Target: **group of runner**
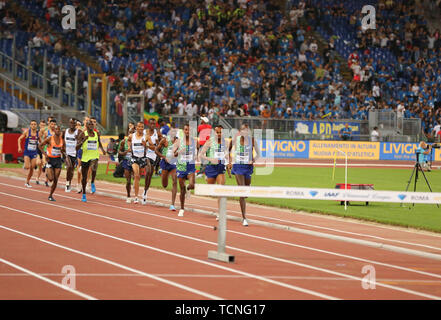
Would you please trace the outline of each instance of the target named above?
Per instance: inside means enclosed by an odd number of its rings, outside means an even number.
[[[42,172],[45,172],[46,178],[45,184],[48,188],[51,181],[50,191],[48,201],[55,201],[53,195],[56,190],[63,163],[65,162],[67,171],[65,191],[69,193],[72,189],[72,182],[75,168],[78,168],[78,193],[82,193],[82,201],[87,203],[86,190],[86,186],[90,179],[90,192],[96,193],[95,181],[99,157],[99,148],[105,156],[106,154],[100,139],[100,133],[96,127],[97,123],[95,118],[85,117],[82,122],[72,118],[69,121],[69,128],[63,131],[55,118],[49,117],[47,123],[47,127],[45,121],[40,121],[40,128],[37,129],[37,121],[31,121],[29,129],[26,129],[18,139],[18,151],[24,153],[24,169],[29,170],[26,181],[25,186],[29,188],[32,187],[30,183],[35,168],[40,167],[36,182],[38,184]],[[24,146],[24,150],[22,150],[22,140],[25,139]]]
[[[213,129],[205,129],[203,135],[192,132],[189,124],[185,124],[182,128],[177,128],[172,124],[165,135],[157,128],[155,119],[150,119],[146,129],[144,122],[130,123],[123,139],[119,142],[118,153],[126,181],[126,203],[140,203],[140,181],[143,171],[145,176],[144,190],[141,201],[143,205],[147,204],[148,192],[155,169],[159,163],[162,186],[165,190],[171,178],[172,183],[170,211],[176,211],[175,203],[179,184],[180,193],[179,197],[180,203],[179,218],[184,215],[185,203],[190,197],[195,185],[196,162],[201,162],[208,184],[225,184],[225,173],[233,174],[239,186],[250,186],[255,160],[260,156],[260,150],[247,124],[242,124],[240,130],[232,136],[227,136],[222,126],[218,125]],[[46,173],[48,181],[52,183],[48,200],[55,201],[53,195],[55,191],[62,166],[62,159],[65,159],[67,174],[65,191],[70,192],[75,168],[78,167],[78,185],[81,179],[82,201],[86,202],[86,187],[90,176],[91,193],[96,193],[95,181],[99,157],[99,148],[105,156],[106,154],[100,139],[100,134],[96,127],[96,119],[86,117],[82,123],[74,119],[70,119],[69,128],[62,132],[55,119],[48,119],[48,129],[42,122],[38,131],[36,121],[31,122],[29,130],[24,131],[18,143],[21,152],[21,140],[26,138],[24,153],[25,169],[29,170],[25,186],[31,188],[30,181],[35,167],[42,166]],[[240,197],[240,203],[243,225],[247,226],[245,197]],[[134,196],[132,201],[132,183]]]

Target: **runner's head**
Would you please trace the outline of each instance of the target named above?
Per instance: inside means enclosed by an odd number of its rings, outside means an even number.
[[[49,129],[53,131],[54,131],[56,126],[57,126],[57,123],[56,119],[51,119],[49,123]]]
[[[30,123],[30,127],[33,131],[37,129],[37,122],[34,120],[33,119]]]
[[[55,124],[54,128],[53,131],[54,129],[54,133],[56,136],[60,136],[61,134],[61,129],[59,125]]]
[[[86,127],[89,132],[93,132],[94,130],[94,126],[93,122],[89,119],[89,121],[87,121],[86,126]]]
[[[250,129],[248,124],[247,123],[243,123],[240,128],[240,131],[241,135],[246,136],[250,135],[249,134]]]
[[[130,133],[131,130],[135,128],[135,124],[133,122],[129,122],[128,125],[128,132]]]
[[[153,130],[156,128],[156,120],[154,118],[150,118],[149,121],[149,127],[152,131]]]
[[[144,128],[144,123],[141,121],[137,123],[136,127],[136,131],[139,135],[143,134]]]
[[[97,121],[95,117],[91,117],[90,119],[93,123],[94,127],[95,130],[97,126]]]
[[[77,125],[77,121],[73,118],[72,117],[69,121],[69,128],[73,130],[75,129]]]
[[[44,120],[40,120],[39,127],[40,129],[44,129],[46,126],[46,121]]]
[[[217,125],[215,128],[215,133],[218,138],[221,138],[222,136],[222,132],[223,128],[222,125]]]
[[[190,126],[189,124],[185,124],[183,128],[183,131],[186,138],[188,138],[190,134]]]
[[[82,129],[82,125],[81,121],[77,120],[76,123],[76,128],[78,129]]]
[[[88,116],[85,116],[83,119],[83,125],[87,127],[87,125],[90,119]]]

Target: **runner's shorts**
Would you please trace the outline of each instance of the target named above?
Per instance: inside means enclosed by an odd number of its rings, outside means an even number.
[[[25,150],[24,153],[24,155],[22,156],[26,157],[26,156],[30,158],[30,160],[31,160],[35,159],[38,155],[38,152],[36,151],[30,151],[32,152]]]
[[[72,156],[68,155],[69,158],[74,168],[77,167],[78,164],[77,157]]]
[[[61,157],[57,157],[53,158],[54,157],[48,157],[48,164],[53,168],[57,169],[61,169],[62,167],[62,159]]]
[[[189,175],[196,172],[195,164],[188,163],[187,166],[187,170],[185,171],[181,171],[177,170],[177,177],[180,178],[184,178],[184,179],[188,177],[188,175]]]
[[[176,165],[171,164],[166,161],[167,160],[161,159],[160,162],[160,167],[162,170],[169,171],[169,172],[176,169]]]
[[[122,161],[122,165],[123,169],[130,171],[132,171],[132,165],[131,160],[127,159],[123,159]]]
[[[226,173],[225,172],[225,165],[223,164],[217,164],[215,165],[207,165],[205,169],[205,174],[207,178],[216,178],[218,175]]]
[[[137,164],[140,168],[144,168],[147,164],[147,158],[139,157],[134,157],[134,155],[131,159],[131,164],[134,165],[132,164]]]
[[[253,173],[253,165],[251,164],[233,164],[232,170],[232,174],[235,175],[244,175],[247,179],[251,178],[251,176]]]

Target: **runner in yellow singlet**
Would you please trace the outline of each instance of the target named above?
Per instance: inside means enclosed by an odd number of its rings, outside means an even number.
[[[87,176],[90,167],[92,169],[91,180],[91,192],[94,193],[96,192],[95,181],[99,158],[100,154],[98,149],[101,149],[103,155],[106,155],[106,151],[104,149],[100,139],[100,134],[94,130],[94,126],[93,122],[89,120],[87,123],[87,130],[79,135],[78,139],[77,150],[81,148],[82,152],[82,156],[81,160],[82,164],[82,201],[87,202],[86,194]]]

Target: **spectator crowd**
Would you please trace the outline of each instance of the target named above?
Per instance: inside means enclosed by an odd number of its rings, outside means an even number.
[[[61,55],[69,55],[62,38],[53,36],[47,26],[61,26],[61,6],[73,4],[77,10],[77,29],[69,34],[68,39],[96,60],[111,82],[112,98],[112,113],[121,120],[123,97],[127,94],[141,94],[145,96],[145,110],[163,115],[176,114],[189,116],[202,115],[215,123],[219,117],[253,116],[271,119],[367,119],[370,110],[395,111],[404,118],[421,118],[424,132],[429,135],[435,126],[440,123],[441,89],[441,34],[439,30],[430,30],[416,3],[410,0],[380,0],[373,3],[376,8],[376,30],[364,30],[361,24],[363,1],[321,0],[295,1],[233,0],[113,0],[98,2],[87,0],[60,1],[52,0],[22,0],[24,5],[43,8],[26,27],[34,42],[42,41]],[[327,41],[325,45],[317,42],[317,33]],[[350,79],[344,75],[345,70],[350,70]],[[1,22],[8,23],[8,13]],[[348,60],[340,63],[339,55]]]

